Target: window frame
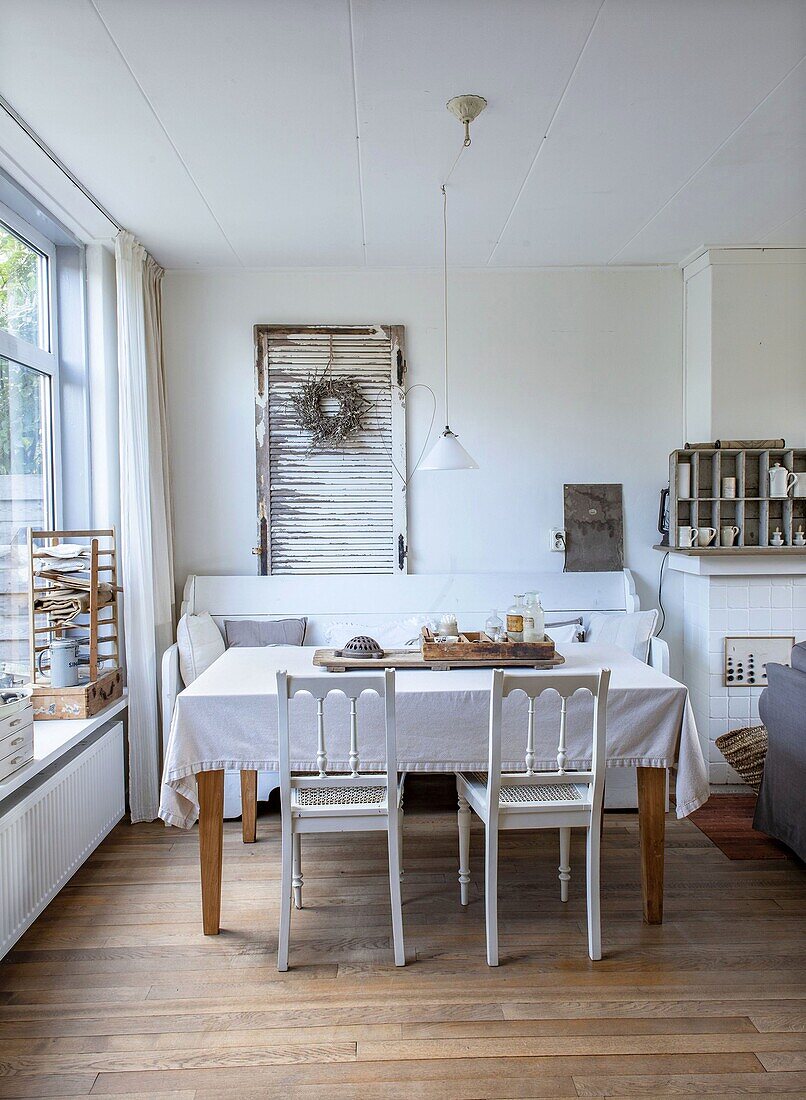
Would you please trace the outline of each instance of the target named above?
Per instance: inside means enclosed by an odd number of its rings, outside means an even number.
[[[46,526],[57,528],[61,525],[62,499],[61,458],[60,391],[58,344],[57,260],[56,245],[6,205],[0,201],[0,224],[45,258],[45,283],[44,294],[40,291],[41,304],[47,308],[47,346],[43,349],[0,328],[0,356],[36,371],[49,378],[49,414],[43,441],[43,461],[47,499],[45,500]]]

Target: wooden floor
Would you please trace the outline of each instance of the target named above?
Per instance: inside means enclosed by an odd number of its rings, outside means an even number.
[[[803,967],[806,886],[802,869],[793,860],[731,862],[694,826],[668,819],[666,924],[653,928],[641,924],[636,816],[607,815],[603,851],[604,960],[595,965],[586,958],[582,837],[574,839],[571,902],[559,904],[555,837],[502,834],[500,919],[502,964],[496,971],[485,966],[481,868],[482,838],[474,818],[472,904],[463,912],[458,904],[456,818],[447,806],[437,813],[422,794],[407,805],[403,897],[408,966],[398,971],[391,959],[385,836],[305,838],[305,910],[292,920],[291,970],[280,976],[275,969],[279,839],[278,814],[260,817],[258,844],[242,846],[239,822],[226,824],[222,935],[205,939],[200,930],[197,836],[160,826],[119,826],[0,966],[0,1097],[126,1096],[131,1100],[262,1100],[266,1098],[506,1098],[600,1096],[806,1096],[806,986]]]

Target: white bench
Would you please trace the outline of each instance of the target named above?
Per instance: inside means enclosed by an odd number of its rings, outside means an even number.
[[[494,607],[502,615],[515,594],[537,589],[541,594],[547,622],[581,618],[585,627],[592,612],[619,614],[641,610],[631,574],[627,569],[618,572],[570,573],[427,574],[312,576],[188,576],[183,595],[182,613],[209,612],[223,632],[224,619],[271,619],[307,616],[306,645],[330,645],[329,631],[337,629],[341,643],[358,633],[377,635],[394,624],[454,611],[465,629],[480,629]],[[166,742],[176,697],[183,686],[179,669],[178,648],[175,643],[165,653],[162,665],[163,738]],[[606,806],[615,807],[636,806],[634,769],[613,769],[608,775]],[[225,817],[241,816],[240,785],[237,772],[225,776]],[[649,663],[667,674],[669,665],[668,646],[659,638],[650,639]],[[258,782],[258,798],[263,801],[278,784],[276,773],[261,773]]]

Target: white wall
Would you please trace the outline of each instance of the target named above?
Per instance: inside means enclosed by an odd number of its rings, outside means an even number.
[[[686,341],[686,435],[689,440],[785,438],[788,446],[806,446],[806,249],[710,249],[685,269]]]
[[[602,270],[557,269],[534,272],[458,272],[451,275],[452,426],[479,463],[479,471],[415,474],[409,492],[410,569],[416,572],[562,569],[562,556],[548,553],[549,527],[561,525],[563,482],[624,482],[626,561],[636,572],[643,605],[653,605],[660,557],[655,551],[657,495],[666,478],[668,452],[681,443],[682,375],[681,357],[682,279],[677,268]],[[258,322],[333,323],[381,321],[406,325],[410,384],[424,381],[441,393],[442,325],[440,274],[398,271],[201,273],[167,272],[164,283],[164,317],[178,585],[189,572],[254,574],[256,536],[252,326]],[[430,397],[420,389],[410,396],[408,416],[410,462],[419,454],[430,415]],[[435,428],[441,424],[441,398]]]
[[[784,437],[790,446],[806,446],[806,249],[726,250],[720,263],[713,265],[712,396],[714,438],[765,438]]]

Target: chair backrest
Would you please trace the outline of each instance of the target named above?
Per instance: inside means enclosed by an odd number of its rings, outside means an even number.
[[[652,609],[647,611],[640,611],[628,613],[613,613],[595,612],[590,615],[585,637],[587,643],[596,644],[613,645],[630,653],[645,664],[648,658],[650,640],[654,633],[658,619],[658,610]]]
[[[373,692],[384,700],[385,722],[385,768],[387,780],[391,791],[397,783],[397,765],[395,703],[395,677],[394,668],[358,675],[345,673],[335,679],[329,676],[291,676],[285,671],[277,671],[278,723],[278,747],[281,799],[290,790],[291,780],[290,757],[290,700],[299,693],[307,693],[315,698],[317,703],[317,748],[316,757],[321,785],[328,785],[328,744],[325,723],[324,702],[328,695],[338,693],[345,695],[350,701],[349,733],[350,737],[349,760],[351,777],[360,778],[360,753],[357,703],[363,692]]]
[[[565,775],[567,770],[567,748],[566,744],[568,700],[579,690],[588,691],[593,697],[593,717],[591,735],[591,766],[590,770],[594,803],[603,793],[606,758],[606,711],[610,669],[603,669],[597,674],[528,671],[507,672],[497,668],[492,675],[489,724],[488,797],[491,808],[497,807],[500,793],[501,779],[501,744],[503,700],[516,691],[523,691],[528,699],[528,714],[523,776],[535,776],[535,712],[537,699],[547,691],[556,692],[560,698],[560,716],[557,749],[557,772],[539,774]],[[569,781],[573,781],[576,773],[572,771],[568,773]]]

